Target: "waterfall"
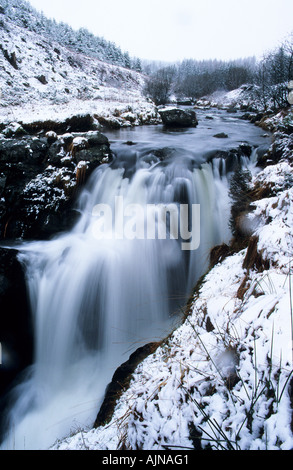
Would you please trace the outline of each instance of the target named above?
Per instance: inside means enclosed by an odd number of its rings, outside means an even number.
[[[60,235],[49,241],[24,243],[19,248],[19,259],[25,269],[33,319],[35,343],[35,357],[33,366],[27,370],[24,380],[13,391],[14,404],[9,414],[8,434],[1,448],[24,449],[45,449],[61,438],[93,423],[104,395],[105,388],[117,366],[124,362],[133,351],[144,344],[164,337],[173,323],[180,319],[180,312],[197,280],[208,268],[210,248],[230,239],[228,224],[230,211],[227,179],[223,159],[195,168],[183,161],[173,161],[139,166],[132,173],[126,165],[103,165],[93,173],[78,202],[79,220],[69,233]],[[95,207],[102,204],[117,212],[115,201],[123,199],[124,208],[136,204],[143,208],[173,204],[174,207],[200,205],[200,244],[197,250],[183,251],[180,238],[130,239],[114,236],[98,240],[95,234]],[[128,218],[118,211],[114,216],[125,224]]]

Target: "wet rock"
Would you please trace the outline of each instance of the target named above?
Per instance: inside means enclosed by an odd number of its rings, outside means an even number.
[[[23,128],[30,134],[35,134],[41,131],[47,132],[48,131],[55,131],[58,135],[70,132],[86,132],[91,130],[95,130],[97,126],[95,119],[92,115],[88,114],[78,114],[68,118],[63,121],[43,120],[45,121],[35,121],[31,123],[22,123]]]
[[[108,147],[109,143],[108,139],[105,135],[98,131],[91,131],[93,132],[88,132],[86,135],[87,140],[88,140],[89,147],[95,147],[101,145],[107,145]]]
[[[87,138],[85,137],[75,137],[72,142],[71,146],[71,150],[73,154],[74,153],[84,149],[88,148],[89,144]]]
[[[166,147],[159,149],[155,149],[153,152],[154,155],[161,161],[163,161],[170,157],[174,152],[174,150],[173,148]]]
[[[35,164],[41,163],[39,164],[41,164],[46,161],[47,157],[47,153],[49,148],[48,140],[44,137],[36,137],[30,140],[27,140],[27,145],[29,149],[30,157],[30,161],[34,160]]]
[[[17,122],[13,122],[15,123],[10,123],[2,132],[5,137],[7,138],[19,136],[27,134],[25,133],[27,132],[23,129],[22,125]]]
[[[225,167],[224,171],[228,173],[235,171],[239,166],[242,157],[250,157],[252,153],[253,149],[249,144],[243,143],[238,148],[227,150],[218,150],[210,152],[207,158],[209,162],[215,159],[222,159],[225,163]],[[219,168],[221,175],[223,170],[223,166],[224,165],[220,164]]]
[[[250,157],[252,153],[252,148],[249,144],[243,143],[241,143],[238,149],[240,153],[240,154],[245,156]]]
[[[23,270],[17,258],[17,252],[14,250],[0,248],[0,322],[1,326],[0,331],[0,342],[2,346],[2,364],[0,368],[0,395],[4,392],[11,383],[23,369],[32,363],[33,349],[33,336],[29,303]]]
[[[243,114],[240,116],[240,119],[245,120],[250,120],[251,113],[249,112],[247,112]]]
[[[99,122],[103,127],[111,129],[120,129],[122,126],[123,128],[123,120],[117,117],[111,116],[99,116],[98,119]]]
[[[2,195],[6,185],[7,177],[6,178],[5,174],[0,174],[0,198]]]
[[[160,343],[150,343],[135,351],[126,362],[119,367],[114,374],[112,380],[106,390],[104,400],[97,417],[94,426],[96,428],[109,422],[115,407],[115,405],[124,388],[129,384],[131,377],[135,369],[141,361],[154,352],[158,347]]]
[[[132,146],[137,144],[136,143],[132,141],[128,141],[124,142],[124,145]]]
[[[46,137],[49,145],[50,145],[55,142],[58,138],[57,134],[53,131],[49,131],[46,133]]]
[[[79,191],[86,182],[92,171],[102,163],[108,163],[112,157],[108,138],[98,131],[90,131],[83,133],[64,133],[58,136],[55,131],[49,131],[43,136],[24,136],[16,138],[0,138],[0,239],[46,239],[59,232],[70,229],[78,215],[73,209],[73,203]],[[82,170],[77,165],[83,162]]]
[[[64,149],[64,144],[61,139],[60,141],[59,138],[57,141],[53,142],[48,151],[48,163],[49,163],[55,166],[61,166],[61,159],[66,156],[66,153]]]
[[[0,163],[15,163],[29,159],[30,155],[29,150],[24,141],[16,141],[13,139],[9,139],[5,140],[0,140]]]
[[[219,138],[228,138],[228,135],[225,133],[223,132],[221,133],[216,134],[212,137]]]
[[[108,146],[104,145],[105,146],[101,146],[92,148],[82,149],[75,153],[74,158],[75,162],[78,163],[82,161],[87,162],[88,164],[88,168],[92,169],[102,163],[106,163],[110,162],[111,154],[110,154]]]
[[[65,134],[60,136],[60,139],[64,145],[67,151],[72,142],[73,142],[74,138],[73,134],[69,133],[67,133]]]
[[[257,162],[259,167],[265,167],[267,163],[267,160],[269,156],[268,151],[269,153],[269,147],[266,145],[262,146],[260,146],[257,150]]]
[[[168,127],[196,127],[198,124],[198,122],[195,111],[190,109],[185,110],[178,108],[165,108],[158,111],[161,117],[163,124]]]
[[[10,139],[0,140],[0,162],[9,164],[21,162],[33,163],[33,160],[41,160],[45,158],[48,147],[47,139],[43,138],[37,138],[32,139],[24,137],[20,139]]]
[[[79,163],[83,161],[87,163],[87,169],[92,170],[98,166],[103,163],[108,163],[112,158],[112,154],[109,143],[108,139],[105,135],[98,131],[92,131],[84,134],[81,134],[73,139],[72,143],[69,148],[69,152],[70,152],[75,163]]]

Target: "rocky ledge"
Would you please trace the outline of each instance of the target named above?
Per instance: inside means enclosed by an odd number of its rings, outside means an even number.
[[[101,164],[110,162],[112,155],[107,137],[97,130],[93,130],[81,132],[67,132],[58,135],[55,131],[40,131],[32,136],[21,125],[9,125],[0,136],[0,239],[46,239],[55,233],[63,230],[72,224],[75,214],[73,210],[73,204],[78,192],[84,184],[91,172]]]

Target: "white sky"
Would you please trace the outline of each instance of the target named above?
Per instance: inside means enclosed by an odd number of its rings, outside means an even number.
[[[293,0],[247,0],[243,1],[229,0],[120,0],[29,0],[34,7],[44,12],[46,16],[69,24],[74,28],[85,27],[93,33],[117,44],[124,51],[129,51],[130,55],[146,59],[169,61],[182,60],[186,58],[203,59],[229,59],[252,56],[261,56],[265,51],[275,48],[293,29]]]

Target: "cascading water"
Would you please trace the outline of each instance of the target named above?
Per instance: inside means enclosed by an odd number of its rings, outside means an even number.
[[[106,385],[110,380],[116,367],[126,360],[131,352],[146,343],[164,337],[172,323],[173,313],[180,311],[197,280],[207,270],[209,250],[215,245],[230,240],[228,221],[230,213],[227,178],[223,159],[194,166],[189,158],[170,158],[163,162],[142,158],[143,152],[120,149],[113,164],[102,166],[93,173],[78,202],[79,220],[71,232],[46,242],[32,242],[19,247],[19,259],[25,267],[34,325],[35,347],[35,359],[24,380],[13,392],[15,402],[9,414],[8,432],[2,449],[45,449],[61,438],[81,428],[92,425],[103,397]],[[103,204],[116,211],[115,217],[127,224],[127,218],[114,205],[118,198],[123,198],[124,207],[135,203],[144,209],[148,206],[174,204],[200,205],[200,246],[197,250],[183,251],[180,239],[128,239],[119,236],[97,240],[94,229],[96,221],[95,206]]]

